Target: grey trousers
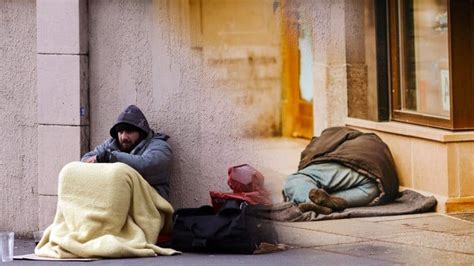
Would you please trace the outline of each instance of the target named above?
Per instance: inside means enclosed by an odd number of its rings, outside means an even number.
[[[331,195],[343,198],[347,201],[349,207],[365,206],[371,202],[374,198],[378,196],[380,192],[376,181],[340,164],[334,163],[324,163],[320,164],[313,164],[295,173],[288,176],[284,184],[283,192],[288,200],[298,204],[306,202],[311,202],[308,196],[309,191],[314,188],[322,188]]]

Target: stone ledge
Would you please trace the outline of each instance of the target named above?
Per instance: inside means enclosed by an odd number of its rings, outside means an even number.
[[[449,213],[474,213],[474,197],[462,197],[460,198],[448,198],[446,202],[446,212]]]
[[[442,195],[427,191],[418,189],[411,187],[400,186],[399,189],[400,192],[404,190],[411,190],[419,193],[427,197],[428,197],[432,196],[436,198],[437,202],[437,204],[435,210],[438,213],[446,213],[448,212],[447,207],[447,203],[449,199],[448,197]]]
[[[456,142],[461,142],[474,141],[474,131],[453,132],[453,131],[422,126],[391,121],[389,122],[377,122],[347,117],[345,121],[345,125],[352,127],[377,131],[400,135],[430,140],[443,143]]]

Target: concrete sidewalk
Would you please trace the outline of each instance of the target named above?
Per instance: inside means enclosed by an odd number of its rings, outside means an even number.
[[[312,222],[284,223],[275,223],[281,242],[292,246],[289,250],[275,253],[259,255],[228,255],[194,254],[188,253],[177,256],[167,257],[112,259],[107,259],[90,262],[48,262],[15,260],[11,265],[61,265],[65,264],[82,265],[153,265],[157,264],[168,265],[315,265],[348,265],[387,265],[396,264],[451,265],[455,264],[468,265],[474,265],[474,223],[472,219],[473,215],[463,215],[464,220],[455,217],[433,213],[424,214],[367,218],[359,218]],[[30,240],[15,240],[15,255],[33,253],[34,243]]]

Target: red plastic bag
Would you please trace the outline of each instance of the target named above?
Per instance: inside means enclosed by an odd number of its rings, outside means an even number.
[[[251,166],[247,164],[243,164],[236,166],[230,167],[228,170],[228,186],[232,189],[234,193],[245,192],[250,192],[259,191],[263,190],[264,182],[264,177],[261,173]]]
[[[272,203],[268,192],[264,188],[264,177],[261,173],[251,166],[247,164],[243,164],[241,165],[235,166],[228,168],[228,179],[227,183],[234,192],[220,192],[210,191],[210,195],[213,207],[218,210],[224,201],[230,199],[235,199],[244,201],[251,205],[260,204],[269,205]]]

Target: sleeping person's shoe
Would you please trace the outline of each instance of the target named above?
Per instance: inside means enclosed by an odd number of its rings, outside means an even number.
[[[318,205],[315,204],[310,202],[305,202],[307,203],[302,203],[298,205],[298,207],[302,213],[304,213],[310,211],[316,212],[318,214],[325,214],[325,215],[329,214],[333,212],[333,210],[327,207]]]
[[[317,205],[318,205],[330,208],[334,211],[341,211],[348,207],[348,205],[347,201],[342,198],[333,196],[330,196],[325,190],[321,189],[311,189],[308,196],[311,201]]]

